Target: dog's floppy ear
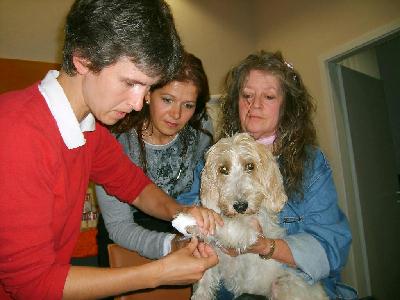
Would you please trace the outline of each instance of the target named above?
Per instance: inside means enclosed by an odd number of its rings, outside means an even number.
[[[257,144],[259,145],[259,151],[261,162],[261,168],[263,169],[264,177],[264,181],[267,192],[267,201],[266,205],[268,209],[275,213],[280,212],[287,200],[287,197],[284,188],[282,176],[280,172],[278,164],[276,160],[271,151],[261,144]]]
[[[217,202],[219,197],[218,193],[218,189],[216,187],[216,168],[213,162],[214,148],[213,146],[206,154],[205,158],[206,162],[201,174],[201,179],[200,196],[201,202],[203,206],[214,210],[214,211],[218,212],[220,211],[217,206]]]

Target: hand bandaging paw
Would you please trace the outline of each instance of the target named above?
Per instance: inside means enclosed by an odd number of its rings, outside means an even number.
[[[250,224],[249,217],[245,216],[233,219],[225,217],[223,217],[224,225],[221,227],[217,226],[216,231],[214,235],[204,235],[199,229],[194,218],[188,214],[180,213],[172,222],[172,226],[187,237],[194,236],[207,243],[213,244],[218,247],[231,248],[235,248],[244,250],[256,242],[258,238],[259,234]]]

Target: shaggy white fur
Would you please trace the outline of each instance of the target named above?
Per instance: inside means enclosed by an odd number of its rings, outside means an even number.
[[[224,226],[217,228],[216,234],[212,237],[202,237],[207,241],[216,245],[244,250],[255,242],[259,236],[257,230],[250,225],[250,219],[256,218],[262,227],[264,235],[270,238],[282,238],[285,234],[284,229],[279,226],[277,215],[287,200],[278,166],[271,152],[247,134],[238,134],[233,137],[222,139],[208,151],[205,167],[202,173],[201,188],[201,201],[203,206],[210,208],[221,214],[224,219]],[[219,264],[207,271],[199,282],[195,285],[192,300],[209,300],[214,299],[222,279],[225,287],[236,296],[246,293],[264,295],[273,300],[317,300],[328,299],[320,284],[309,285],[290,268],[285,267],[279,262],[273,259],[265,260],[254,254],[248,253],[233,257],[226,254],[216,247],[219,257]]]

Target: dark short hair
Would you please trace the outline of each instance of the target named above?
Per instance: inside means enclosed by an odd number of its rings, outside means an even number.
[[[63,55],[63,68],[70,76],[77,73],[72,59],[74,55],[78,55],[88,60],[90,70],[97,73],[104,68],[115,63],[122,57],[128,57],[142,72],[151,77],[159,76],[169,78],[173,76],[180,65],[182,56],[183,48],[180,41],[169,6],[162,0],[118,0],[114,1],[106,0],[76,0],[68,13],[65,29],[65,41]]]

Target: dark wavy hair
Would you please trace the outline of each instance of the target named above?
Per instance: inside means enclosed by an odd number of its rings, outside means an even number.
[[[168,81],[164,81],[151,87],[151,92],[160,88],[173,81],[185,82],[189,82],[195,85],[197,92],[197,96],[195,112],[188,122],[188,125],[195,129],[204,133],[209,136],[211,140],[213,139],[212,134],[207,130],[202,127],[202,120],[208,120],[208,116],[206,113],[206,105],[210,98],[209,86],[207,77],[202,64],[201,60],[191,53],[184,52],[181,66],[177,73]],[[133,111],[130,113],[123,119],[110,128],[113,133],[117,135],[127,132],[133,128],[136,130],[141,148],[141,157],[142,167],[146,172],[147,166],[144,141],[143,142],[142,133],[143,129],[151,120],[150,110],[148,105],[144,105],[143,109],[137,112]],[[184,146],[181,155],[183,157],[187,150],[188,140],[187,131],[184,127],[181,132]]]
[[[173,76],[180,65],[183,50],[169,6],[162,0],[120,0],[116,1],[102,0],[76,0],[72,6],[68,14],[65,27],[65,37],[62,67],[68,75],[76,75],[76,70],[72,59],[75,54],[88,59],[90,71],[99,72],[105,67],[114,64],[120,57],[128,57],[142,72],[151,77],[162,76],[168,79]]]
[[[283,94],[283,101],[278,122],[275,140],[273,146],[274,155],[279,156],[280,169],[284,179],[285,189],[288,195],[298,194],[303,196],[302,182],[305,165],[310,161],[309,152],[306,145],[316,145],[316,131],[312,119],[315,109],[315,105],[312,98],[304,84],[299,73],[288,63],[284,59],[281,52],[273,52],[259,51],[248,56],[229,71],[225,79],[224,92],[221,98],[221,126],[218,135],[218,139],[223,137],[230,136],[238,132],[242,131],[239,116],[239,99],[240,93],[249,75],[250,71],[255,70],[262,71],[275,76],[279,80]]]

